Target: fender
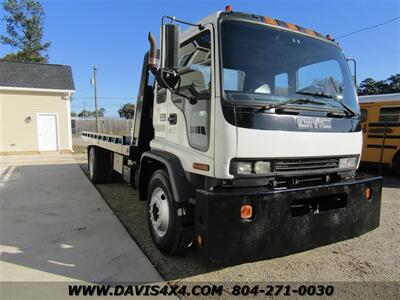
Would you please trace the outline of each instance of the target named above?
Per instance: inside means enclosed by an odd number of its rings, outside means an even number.
[[[191,185],[186,176],[181,163],[178,157],[168,152],[157,150],[151,150],[143,153],[141,157],[139,171],[139,185],[138,183],[140,199],[145,200],[147,196],[147,189],[151,176],[155,170],[165,167],[167,169],[170,180],[172,191],[176,202],[188,202],[190,194]],[[155,161],[157,165],[153,165]]]

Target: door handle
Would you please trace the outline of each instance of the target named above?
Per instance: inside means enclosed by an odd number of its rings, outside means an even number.
[[[177,123],[177,114],[173,113],[174,114],[170,114],[168,118],[169,124],[174,125],[178,124]]]

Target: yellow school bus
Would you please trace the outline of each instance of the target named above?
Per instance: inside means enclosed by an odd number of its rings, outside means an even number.
[[[363,141],[363,147],[361,161],[367,163],[382,163],[390,167],[394,167],[400,171],[400,93],[395,94],[373,95],[363,96],[359,96],[359,101],[361,109],[362,119]]]

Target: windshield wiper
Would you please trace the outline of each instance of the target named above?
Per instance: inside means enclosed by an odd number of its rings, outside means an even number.
[[[292,99],[279,103],[275,104],[271,104],[260,107],[259,110],[262,111],[270,110],[271,109],[280,107],[285,105],[294,103],[303,104],[320,104],[318,105],[325,104],[325,103],[306,98],[294,98],[296,99]]]
[[[298,94],[315,96],[316,97],[320,97],[324,98],[331,99],[338,103],[344,108],[345,108],[348,113],[352,116],[357,116],[357,113],[351,108],[343,102],[333,95],[327,94],[321,91],[322,92],[314,92],[300,91],[295,92]],[[337,86],[335,85],[334,85],[335,87]]]
[[[327,94],[321,91],[322,92],[312,91],[296,91],[296,94],[306,95],[310,95],[316,97],[320,97],[332,99],[335,97],[333,95]]]

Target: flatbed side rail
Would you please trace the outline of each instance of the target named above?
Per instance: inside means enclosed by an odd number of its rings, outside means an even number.
[[[88,142],[92,145],[95,145],[108,150],[124,155],[129,155],[131,137],[126,135],[118,135],[106,134],[94,132],[82,131],[81,135],[83,140]]]

